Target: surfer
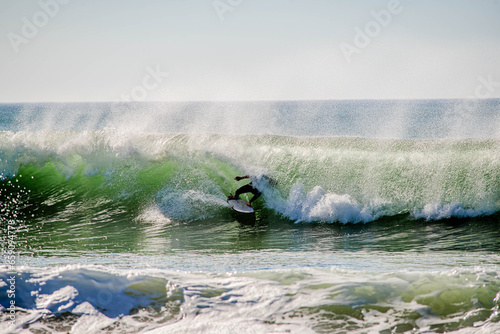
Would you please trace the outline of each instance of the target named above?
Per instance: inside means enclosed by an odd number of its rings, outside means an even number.
[[[237,189],[234,196],[231,193],[228,197],[228,199],[239,199],[239,195],[246,193],[251,193],[254,195],[247,204],[247,206],[252,207],[251,203],[258,199],[261,195],[261,193],[253,184],[254,181],[258,183],[263,181],[274,187],[277,183],[277,181],[271,178],[266,175],[262,175],[259,177],[245,175],[243,176],[236,176],[235,179],[237,181],[244,179],[251,179],[251,182]]]
[[[239,195],[243,194],[244,193],[251,193],[254,195],[253,196],[248,203],[247,201],[247,206],[252,207],[251,203],[259,198],[261,194],[261,192],[253,186],[252,182],[249,183],[237,189],[234,196],[231,194],[229,194],[228,199],[239,199]],[[236,176],[234,180],[239,181],[243,179],[252,178],[248,175],[244,175],[246,176]]]

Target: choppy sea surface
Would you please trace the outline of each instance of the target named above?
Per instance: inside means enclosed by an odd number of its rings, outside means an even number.
[[[2,260],[0,267],[0,333],[451,333],[500,333],[500,100],[403,100],[399,101],[319,101],[283,102],[0,104],[0,193]],[[263,194],[254,204],[256,215],[235,214],[225,200],[246,181],[234,181],[235,175],[271,176],[279,184],[253,182]]]

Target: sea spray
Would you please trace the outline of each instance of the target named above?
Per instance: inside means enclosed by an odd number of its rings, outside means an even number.
[[[15,131],[70,130],[78,131],[104,129],[113,129],[126,133],[157,133],[184,134],[259,135],[308,136],[341,136],[396,139],[479,138],[500,138],[500,99],[469,99],[467,100],[391,100],[301,101],[205,102],[137,103],[72,103],[12,104],[2,105],[2,113],[0,117],[0,130]]]

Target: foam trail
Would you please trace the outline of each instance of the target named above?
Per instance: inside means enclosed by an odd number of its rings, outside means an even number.
[[[452,203],[443,205],[442,204],[434,203],[426,204],[423,209],[414,211],[412,215],[417,218],[422,218],[428,220],[437,220],[446,219],[454,217],[459,218],[464,218],[493,215],[499,209],[493,206],[489,208],[487,206],[477,209],[464,208],[462,204],[454,202],[456,203]]]

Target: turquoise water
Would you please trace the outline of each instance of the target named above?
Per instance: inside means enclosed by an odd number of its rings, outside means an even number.
[[[500,100],[455,101],[339,101],[162,104],[83,104],[1,105],[0,148],[3,265],[0,269],[0,302],[3,312],[0,333],[54,332],[263,333],[442,333],[498,332],[500,240]],[[237,215],[226,203],[226,196],[245,183],[233,181],[236,175],[268,175],[279,181],[276,187],[257,183],[264,196],[255,202],[256,216]],[[245,126],[238,126],[240,118],[249,120]],[[8,309],[14,300],[15,313]]]

